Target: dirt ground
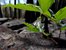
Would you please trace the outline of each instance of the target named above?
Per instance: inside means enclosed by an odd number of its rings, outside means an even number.
[[[13,20],[4,19],[2,20],[0,20],[0,24],[1,22],[0,27],[0,47],[1,49],[0,50],[2,49],[6,50],[10,50],[8,49],[13,50],[66,50],[66,40],[65,31],[62,31],[59,39],[59,35],[60,31],[58,30],[55,31],[52,35],[52,37],[47,37],[47,38],[44,36],[43,35],[41,32],[35,33],[30,32],[25,29],[27,27],[23,27],[25,26],[21,23],[25,21],[23,20],[24,21],[20,20],[16,20],[18,19]],[[53,29],[54,28],[50,29],[51,25],[49,25],[49,28],[51,32]],[[6,20],[6,22],[4,21]]]

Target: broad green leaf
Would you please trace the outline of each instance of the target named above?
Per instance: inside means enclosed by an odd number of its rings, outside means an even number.
[[[40,6],[43,12],[48,11],[48,10],[50,7],[54,2],[54,0],[38,0]]]
[[[32,32],[40,32],[40,30],[31,24],[24,22],[23,25],[24,23],[27,27],[27,31],[28,30]],[[42,32],[45,36],[49,36],[50,34],[49,33],[45,33],[43,30]]]
[[[39,29],[32,25],[33,24],[25,23],[24,21],[23,25],[24,23],[27,27],[27,30],[34,32],[39,32]]]
[[[61,9],[55,14],[55,17],[58,22],[59,21],[66,18],[66,7],[65,7]]]
[[[2,8],[10,7],[13,8],[16,6],[12,4],[5,4],[7,5],[3,5]]]
[[[62,30],[66,30],[66,26],[64,26],[60,29]]]
[[[2,7],[8,7],[20,9],[24,10],[33,11],[40,12],[39,6],[38,6],[31,4],[22,4],[20,3],[15,5],[11,4],[7,4]]]
[[[52,17],[51,16],[49,12],[50,11],[45,11],[47,12],[43,13],[46,17],[55,23],[58,23],[58,21],[56,21],[56,19]]]
[[[45,11],[43,14],[47,16],[51,17],[51,15],[49,11]]]

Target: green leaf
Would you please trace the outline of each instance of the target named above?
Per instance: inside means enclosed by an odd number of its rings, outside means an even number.
[[[51,15],[49,11],[45,11],[43,14],[46,16],[51,17]]]
[[[66,26],[64,26],[60,29],[62,30],[66,30]]]
[[[34,32],[39,32],[39,29],[34,26],[31,24],[24,22],[23,25],[24,23],[27,27],[27,30]]]
[[[66,7],[65,7],[61,9],[55,14],[55,17],[58,22],[59,21],[66,18]]]
[[[15,5],[11,4],[7,4],[2,7],[5,8],[3,7],[8,7],[15,8],[24,10],[33,11],[40,12],[39,6],[38,6],[31,4],[22,4],[20,3]]]
[[[54,2],[54,0],[38,0],[40,6],[43,12],[49,11],[48,10],[50,7]]]
[[[6,4],[1,7],[3,8],[9,7],[13,8],[16,7],[12,4]]]

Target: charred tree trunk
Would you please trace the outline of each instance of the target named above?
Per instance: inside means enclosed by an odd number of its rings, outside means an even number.
[[[40,12],[35,12],[36,20],[37,18],[38,17],[41,15]],[[36,5],[39,6],[38,0],[36,1]]]
[[[55,0],[55,2],[51,7],[50,9],[55,13],[58,11],[59,7],[58,8],[59,4],[59,0]]]
[[[22,10],[18,9],[18,18],[22,17],[21,16],[21,14]],[[18,0],[18,3],[20,3],[20,0]]]
[[[10,18],[14,16],[13,15],[12,9],[13,8],[9,7],[10,13]],[[9,4],[11,4],[11,0],[9,0]]]
[[[8,17],[7,18],[9,17],[7,8],[5,8],[4,11],[4,17]],[[4,0],[4,4],[6,4],[5,0]]]
[[[3,17],[1,8],[1,4],[0,6],[0,18],[2,18]]]
[[[65,7],[66,5],[66,0],[59,0],[59,9]]]
[[[33,12],[35,11],[26,11],[25,16],[25,22],[32,23],[36,20],[39,15],[40,14]],[[33,4],[33,0],[27,0],[27,3],[32,4]]]
[[[14,8],[14,15],[13,19],[15,19],[17,16],[17,10],[18,9]],[[14,5],[16,5],[16,0],[14,0]]]
[[[60,9],[66,6],[66,0],[55,0],[55,2],[51,7],[51,8],[55,14],[59,9]]]
[[[35,18],[35,12],[31,11],[26,11],[25,14],[25,22],[31,23],[34,22]],[[27,0],[27,3],[33,4],[33,0]]]
[[[57,13],[59,6],[58,8],[59,4],[59,0],[55,0],[55,10]]]

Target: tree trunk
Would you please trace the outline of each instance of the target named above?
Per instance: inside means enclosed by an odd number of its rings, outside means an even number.
[[[13,12],[11,7],[9,7],[10,13],[10,18],[14,17],[13,16]],[[9,4],[11,4],[11,0],[9,0]]]
[[[8,10],[7,9],[9,8],[5,8],[4,11],[5,18],[6,16],[8,18],[9,17]],[[4,0],[4,4],[6,4],[5,0]]]
[[[39,16],[38,12],[36,16],[36,13],[33,11],[26,11],[25,16],[25,22],[32,23],[38,18],[36,17],[40,17]],[[27,0],[27,3],[32,4],[33,4],[33,0]]]
[[[19,19],[22,15],[21,14],[22,10],[18,9],[18,17]],[[20,0],[18,0],[18,3],[20,3]]]
[[[66,5],[66,0],[59,0],[59,9],[65,7]]]
[[[18,9],[14,8],[14,15],[13,19],[15,19],[17,16],[17,10]],[[16,5],[16,0],[14,0],[14,5]]]
[[[1,4],[0,6],[0,18],[2,18],[3,17],[1,8]]]
[[[55,0],[55,10],[57,13],[59,6],[58,8],[59,4],[59,0]]]

